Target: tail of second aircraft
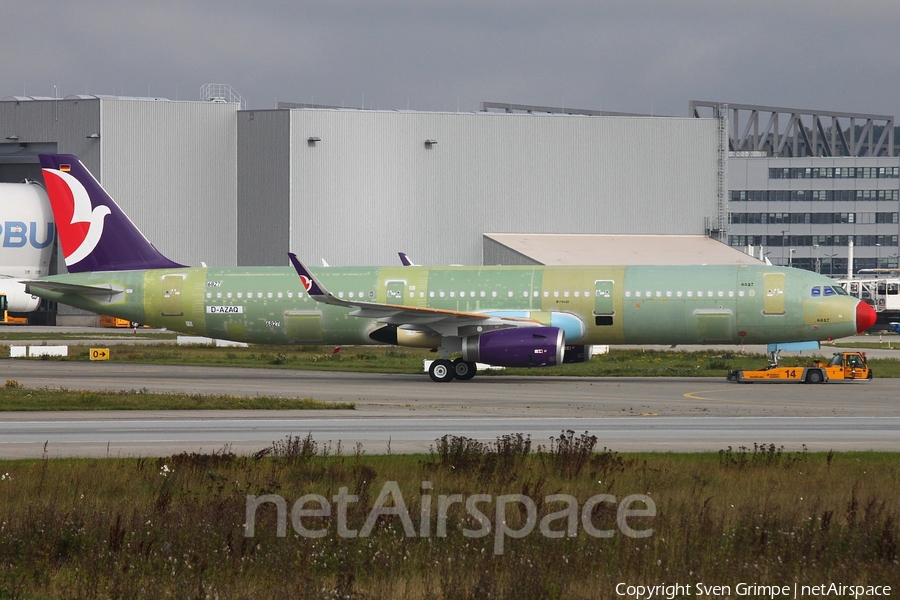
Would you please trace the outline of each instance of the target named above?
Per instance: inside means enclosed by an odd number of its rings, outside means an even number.
[[[69,272],[110,271],[167,268],[178,268],[183,266],[168,259],[153,246],[102,187],[76,156],[59,154],[45,155],[41,154],[40,158],[45,184],[59,235],[61,249]]]

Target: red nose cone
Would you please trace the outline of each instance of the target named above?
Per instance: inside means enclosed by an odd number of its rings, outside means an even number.
[[[856,321],[858,333],[862,333],[874,325],[876,321],[876,312],[870,305],[864,302],[859,302],[856,311]]]

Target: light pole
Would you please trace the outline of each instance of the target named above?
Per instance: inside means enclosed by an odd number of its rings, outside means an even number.
[[[829,274],[832,275],[834,274],[834,259],[837,255],[837,253],[833,253],[835,254],[827,254],[825,255],[828,262],[829,268]]]
[[[881,244],[879,243],[875,243],[876,249],[876,262],[875,267],[876,269],[880,268],[880,250]]]
[[[790,248],[789,251],[789,257],[788,266],[792,268],[792,258],[796,250],[795,248]]]
[[[821,273],[821,267],[819,255],[819,245],[814,243],[813,248],[815,252],[815,273]]]
[[[785,251],[786,243],[785,239],[785,235],[786,231],[785,230],[781,230],[782,241],[781,258],[781,263],[782,267],[784,265]]]

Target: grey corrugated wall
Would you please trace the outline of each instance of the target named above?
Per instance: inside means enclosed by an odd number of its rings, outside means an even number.
[[[69,100],[24,100],[6,99],[0,103],[0,142],[3,146],[3,154],[16,154],[20,152],[31,154],[44,151],[76,154],[89,169],[100,169],[100,147],[98,139],[88,139],[90,135],[100,132],[100,99],[92,98]],[[40,171],[36,156],[32,156],[33,164],[32,176],[40,180]],[[7,136],[17,136],[19,140],[8,140]]]
[[[240,105],[233,103],[190,102],[169,102],[129,99],[101,99],[101,183],[143,232],[163,254],[176,261],[191,265],[227,266],[237,264],[236,238],[237,204],[237,112]]]
[[[703,234],[706,218],[716,215],[716,122],[710,119],[504,115],[481,113],[424,113],[311,109],[291,109],[291,247],[312,263],[323,256],[333,265],[362,264],[394,264],[397,250],[407,250],[415,261],[427,264],[480,264],[484,232]],[[313,135],[323,140],[311,146],[306,140]],[[428,138],[438,142],[430,147],[424,143]]]

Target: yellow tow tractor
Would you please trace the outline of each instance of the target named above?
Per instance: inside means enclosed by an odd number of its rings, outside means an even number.
[[[778,365],[776,352],[772,354],[772,363],[763,369],[753,370],[733,370],[728,372],[727,379],[731,381],[746,383],[755,382],[781,382],[822,383],[830,381],[869,380],[873,378],[873,371],[868,367],[865,353],[853,351],[834,353],[833,358],[828,363],[817,361],[805,366],[798,366],[786,367]]]

